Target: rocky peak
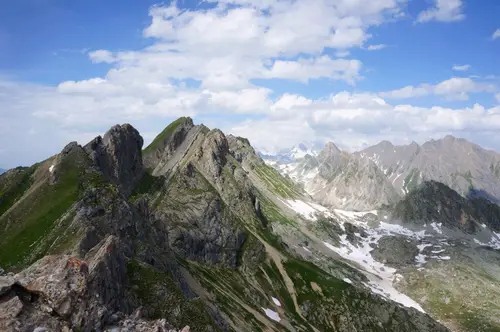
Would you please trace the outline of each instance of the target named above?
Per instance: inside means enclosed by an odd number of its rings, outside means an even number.
[[[458,139],[452,135],[446,135],[443,139],[443,141],[455,141]]]
[[[322,150],[319,155],[319,159],[323,159],[335,156],[342,153],[342,151],[332,142],[327,142]]]
[[[229,153],[229,146],[228,141],[223,133],[219,129],[214,129],[208,133],[204,141],[199,154],[198,153],[198,157],[203,160],[202,165],[207,168],[209,174],[216,180],[221,174],[223,168],[227,161],[227,156]]]
[[[423,144],[423,147],[428,149],[431,148],[451,148],[457,146],[468,146],[473,145],[473,144],[464,139],[460,138],[457,138],[451,135],[446,135],[444,138],[436,140],[431,140]]]
[[[127,196],[129,194],[137,180],[143,174],[142,151],[143,139],[137,130],[128,123],[123,125],[115,125],[105,134],[103,138],[99,136],[94,139],[85,146],[85,149],[94,163],[104,174],[108,179],[120,187]]]
[[[155,138],[151,144],[143,151],[144,165],[146,168],[153,169],[162,161],[164,162],[171,157],[186,138],[188,134],[194,126],[193,121],[190,117],[181,117],[170,124],[158,135]]]
[[[263,161],[251,145],[248,139],[238,136],[228,135],[227,138],[228,143],[230,152],[237,161],[244,164],[248,164],[259,165],[263,164]]]
[[[69,154],[76,149],[80,148],[79,144],[75,141],[73,141],[66,145],[61,152],[61,155],[67,155]]]
[[[384,140],[383,141],[382,140],[379,144],[375,145],[383,149],[389,149],[394,148],[394,146],[390,141]]]

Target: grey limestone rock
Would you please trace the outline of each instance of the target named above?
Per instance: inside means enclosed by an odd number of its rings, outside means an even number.
[[[107,178],[120,187],[127,196],[130,193],[134,185],[143,173],[142,151],[143,140],[138,131],[128,124],[114,126],[105,134],[103,138],[97,137],[86,145],[85,149],[89,154],[93,162],[104,174]]]

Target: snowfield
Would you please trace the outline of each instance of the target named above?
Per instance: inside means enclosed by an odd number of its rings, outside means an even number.
[[[326,247],[340,255],[345,259],[350,261],[361,267],[369,281],[366,285],[375,293],[409,307],[413,307],[422,312],[425,312],[420,305],[412,299],[396,290],[393,285],[396,277],[396,269],[392,268],[374,260],[370,253],[371,249],[370,244],[378,241],[382,235],[379,237],[370,237],[369,241],[364,242],[358,247],[353,246],[346,238],[345,234],[341,236],[341,247],[336,247],[324,241]]]
[[[333,214],[326,208],[318,204],[310,202],[305,202],[301,200],[281,200],[284,204],[297,213],[306,219],[314,221],[318,220],[316,215],[321,214],[328,216],[333,216]]]
[[[324,245],[341,256],[345,259],[352,262],[362,270],[369,281],[365,286],[369,287],[373,292],[408,307],[412,307],[424,313],[423,308],[415,301],[406,295],[396,290],[393,284],[403,277],[396,273],[397,270],[375,260],[370,253],[381,238],[388,235],[403,235],[414,239],[421,240],[425,238],[425,230],[419,231],[414,231],[397,224],[392,224],[387,222],[379,221],[377,227],[370,227],[361,219],[368,214],[378,215],[378,211],[357,212],[340,210],[334,210],[334,212],[339,219],[344,222],[348,222],[360,228],[364,229],[367,234],[366,238],[358,237],[360,244],[356,246],[348,242],[346,233],[340,236],[340,247],[335,246],[325,241]],[[430,244],[419,247],[420,253],[417,257],[417,262],[421,263],[425,263],[425,256],[421,254],[422,250]]]
[[[443,255],[446,251],[445,247],[450,245],[444,235],[442,223],[433,222],[412,230],[400,224],[390,223],[386,215],[380,215],[378,210],[359,212],[338,209],[330,210],[318,204],[299,200],[281,200],[284,204],[304,218],[313,222],[317,221],[319,216],[323,215],[334,218],[345,232],[345,222],[350,223],[366,232],[367,236],[363,237],[355,233],[358,242],[354,245],[348,239],[346,234],[340,235],[340,240],[337,247],[327,241],[323,241],[324,246],[355,266],[367,277],[368,281],[363,284],[373,292],[408,307],[412,307],[424,313],[423,307],[408,296],[400,292],[394,287],[403,277],[396,269],[377,261],[372,257],[371,252],[383,236],[403,236],[418,241],[418,253],[415,259],[415,266],[421,271],[430,258],[440,261],[446,261],[452,258],[447,255]],[[475,238],[477,244],[500,249],[500,234],[492,232],[490,243],[482,243]],[[377,220],[368,224],[365,217],[370,214],[377,216]],[[441,238],[437,244],[430,239],[437,236]],[[350,278],[343,278],[345,282],[352,284]],[[428,251],[423,251],[428,247],[434,247]],[[303,249],[311,252],[308,248]]]
[[[266,308],[262,308],[263,311],[265,312],[266,316],[273,320],[277,322],[280,322],[281,320],[278,313],[270,309]]]

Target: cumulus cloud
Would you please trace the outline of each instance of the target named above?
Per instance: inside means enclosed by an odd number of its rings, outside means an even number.
[[[175,2],[168,6],[154,6],[149,10],[150,24],[142,31],[149,44],[145,49],[116,51],[101,49],[88,52],[89,62],[109,64],[110,69],[104,76],[60,82],[56,87],[0,80],[0,141],[16,141],[16,146],[7,147],[2,153],[2,161],[7,155],[11,167],[18,163],[28,164],[58,152],[68,141],[77,140],[83,144],[117,123],[130,122],[144,134],[147,143],[172,120],[180,116],[191,116],[230,132],[249,137],[259,147],[288,147],[303,140],[322,139],[334,140],[342,146],[354,148],[383,139],[415,138],[452,130],[485,132],[490,130],[499,132],[497,108],[486,109],[478,105],[468,109],[418,108],[408,105],[392,105],[384,99],[407,98],[432,94],[464,98],[471,93],[492,90],[490,86],[469,78],[455,78],[433,85],[425,84],[379,94],[342,92],[323,98],[313,98],[298,94],[274,91],[269,88],[284,80],[305,83],[318,79],[336,81],[353,85],[363,78],[363,63],[350,57],[350,50],[360,47],[369,50],[383,49],[383,44],[365,46],[372,36],[368,31],[381,24],[401,16],[405,0],[279,0],[206,0],[202,10],[181,9]]]
[[[322,57],[311,59],[300,59],[296,61],[287,61],[279,60],[275,61],[269,71],[264,71],[264,77],[269,78],[283,78],[306,82],[311,79],[324,78],[329,78],[339,80],[344,80],[351,84],[355,84],[355,82],[359,77],[359,73],[362,65],[360,61],[356,60],[348,60],[340,59],[334,60],[327,56],[320,56]]]
[[[93,63],[112,63],[116,61],[116,60],[111,52],[106,50],[96,50],[88,53],[89,58],[90,58]]]
[[[467,64],[463,65],[455,65],[451,68],[455,71],[466,71],[470,70],[471,66]]]
[[[479,132],[490,137],[500,137],[497,131],[500,127],[500,106],[487,109],[480,105],[458,109],[439,107],[417,107],[409,105],[392,105],[374,94],[354,94],[347,92],[342,92],[324,99],[312,100],[296,95],[288,95],[277,101],[271,108],[286,109],[289,116],[245,121],[228,129],[234,133],[248,137],[253,144],[267,151],[275,151],[302,141],[314,139],[325,141],[330,140],[349,150],[357,150],[386,139],[396,143],[401,144],[414,140],[422,142],[431,137],[440,137],[450,133],[466,137],[471,133]]]
[[[467,100],[470,93],[487,92],[495,92],[497,88],[493,85],[476,81],[471,78],[453,77],[434,85],[430,84],[422,84],[416,87],[414,86],[408,86],[395,90],[379,93],[383,97],[393,99],[402,99],[420,97],[430,95],[436,95],[450,99]]]
[[[417,18],[417,22],[421,22],[421,23],[430,21],[451,22],[463,20],[466,17],[463,13],[463,8],[464,6],[462,0],[434,0],[435,4],[430,8],[420,13]]]

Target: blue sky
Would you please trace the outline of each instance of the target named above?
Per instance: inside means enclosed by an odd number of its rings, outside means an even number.
[[[0,2],[0,121],[0,168],[29,164],[58,152],[69,141],[76,140],[83,144],[115,123],[130,122],[142,132],[147,143],[172,120],[181,115],[193,116],[195,121],[248,137],[259,149],[273,151],[306,140],[332,140],[345,149],[356,150],[385,138],[400,144],[414,140],[420,142],[450,133],[495,149],[500,121],[500,40],[495,33],[500,27],[500,2],[493,0],[474,1],[468,0],[312,0],[308,1],[230,0],[205,2],[105,1],[22,0]]]

